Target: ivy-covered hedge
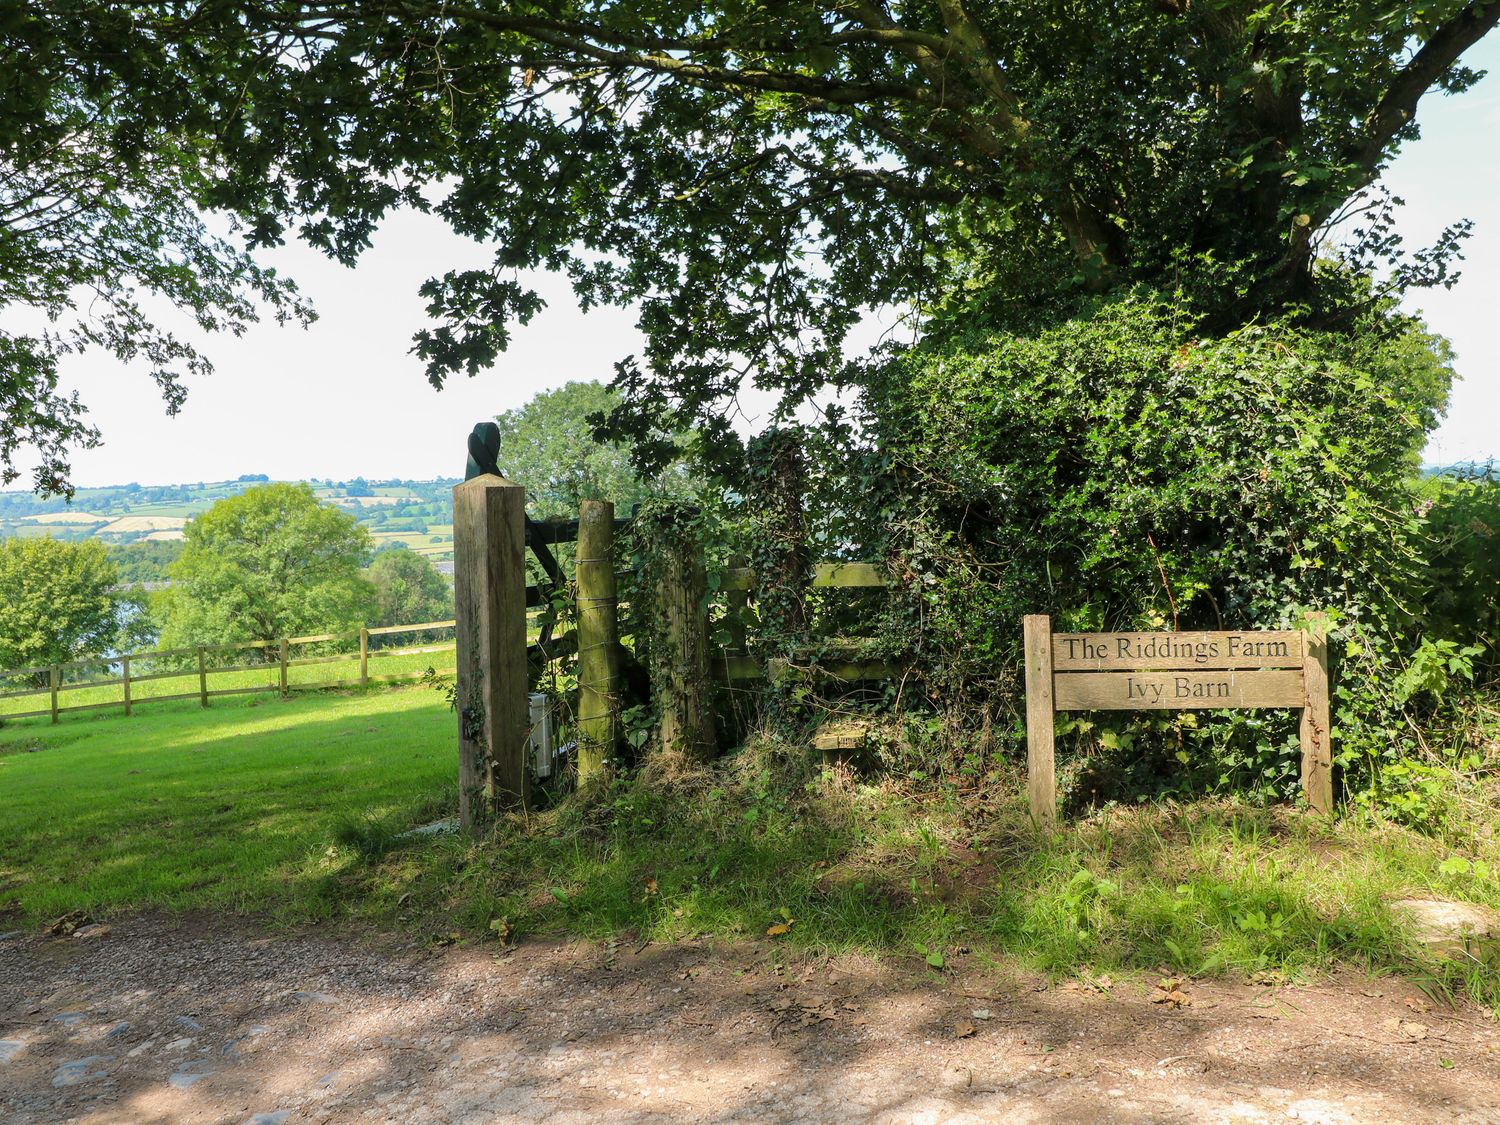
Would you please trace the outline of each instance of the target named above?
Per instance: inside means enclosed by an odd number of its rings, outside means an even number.
[[[1311,609],[1328,610],[1335,625],[1335,751],[1349,789],[1368,796],[1415,785],[1406,769],[1419,755],[1404,711],[1433,695],[1396,690],[1410,654],[1418,649],[1432,582],[1415,485],[1419,451],[1446,402],[1452,372],[1444,345],[1408,321],[1371,317],[1358,331],[1312,331],[1289,323],[1251,325],[1217,338],[1197,338],[1190,320],[1161,299],[1132,295],[1033,334],[960,335],[894,357],[870,391],[866,405],[878,448],[902,480],[900,503],[889,515],[889,551],[919,604],[905,617],[938,699],[975,712],[1016,715],[1021,615],[1050,612],[1058,629],[1198,629],[1295,627]],[[1087,761],[1074,776],[1075,791],[1150,793],[1219,784],[1284,796],[1297,788],[1295,720],[1288,714],[1242,712],[1209,719],[1188,713],[1154,717],[1121,713],[1084,719],[1072,725]]]

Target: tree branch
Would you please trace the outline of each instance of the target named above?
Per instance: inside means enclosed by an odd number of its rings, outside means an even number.
[[[1459,14],[1438,29],[1400,72],[1365,121],[1359,137],[1347,152],[1348,159],[1364,173],[1363,184],[1372,180],[1389,144],[1414,118],[1419,101],[1460,56],[1500,22],[1500,0],[1472,0]]]

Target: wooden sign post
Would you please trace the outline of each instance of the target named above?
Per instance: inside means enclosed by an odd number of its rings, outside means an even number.
[[[1301,710],[1302,783],[1309,805],[1322,813],[1332,810],[1332,790],[1326,631],[1321,613],[1307,630],[1179,633],[1052,633],[1050,616],[1032,614],[1024,619],[1028,744],[1028,792],[1033,819],[1044,828],[1056,821],[1053,714],[1061,710],[1097,710],[1259,708],[1296,708]]]

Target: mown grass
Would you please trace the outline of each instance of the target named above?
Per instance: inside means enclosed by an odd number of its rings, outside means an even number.
[[[150,908],[251,911],[297,918],[328,917],[341,909],[330,879],[352,860],[333,844],[337,826],[371,816],[416,823],[442,814],[453,799],[453,718],[438,693],[421,687],[288,698],[242,697],[218,702],[207,712],[193,704],[165,703],[130,717],[78,717],[57,726],[0,728],[0,900],[34,923],[78,908],[97,914]]]
[[[810,954],[853,950],[946,968],[990,962],[1062,975],[1171,968],[1192,974],[1310,974],[1341,963],[1414,976],[1500,1006],[1500,972],[1472,958],[1439,964],[1413,943],[1390,903],[1398,897],[1448,897],[1500,908],[1494,805],[1439,837],[1354,817],[1328,820],[1287,807],[1262,808],[1227,800],[1101,811],[1040,839],[1027,821],[1019,776],[984,803],[818,769],[788,747],[758,746],[729,756],[713,769],[628,780],[541,813],[509,818],[478,838],[403,834],[452,811],[454,718],[436,691],[411,689],[316,695],[208,710],[164,703],[156,715],[0,731],[0,897],[31,922],[80,908],[96,912],[213,907],[295,919],[356,918],[444,939],[494,941],[496,931],[670,940],[700,935],[758,940]]]

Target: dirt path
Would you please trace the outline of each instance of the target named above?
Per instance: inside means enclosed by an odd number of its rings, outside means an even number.
[[[84,940],[21,934],[0,936],[0,1119],[12,1125],[64,1122],[392,1123],[782,1121],[961,1122],[988,1121],[1500,1121],[1500,1028],[1474,1010],[1433,1009],[1410,985],[1353,977],[1303,988],[1189,982],[1158,1003],[1157,979],[1049,989],[1036,980],[1003,980],[973,964],[946,975],[851,960],[782,964],[770,941],[731,947],[532,942],[498,958],[492,950],[399,947],[362,940],[257,933],[240,921],[142,919],[114,924],[109,935]]]

